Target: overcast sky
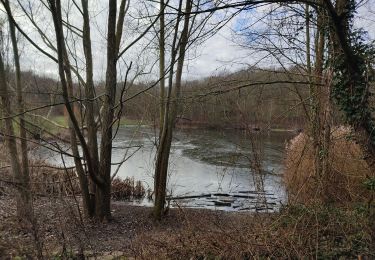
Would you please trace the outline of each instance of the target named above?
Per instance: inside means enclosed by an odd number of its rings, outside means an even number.
[[[264,53],[251,51],[238,45],[244,41],[239,37],[234,37],[234,32],[241,25],[247,24],[249,20],[255,20],[271,7],[267,6],[240,15],[234,18],[216,34],[204,42],[193,48],[188,52],[184,79],[194,79],[222,73],[223,71],[230,72],[252,65],[262,60],[258,65],[265,66],[277,65],[270,59],[263,59]],[[103,80],[105,73],[106,45],[105,41],[107,13],[107,1],[89,1],[92,20],[92,34],[95,80]],[[154,63],[157,54],[154,48],[145,49],[145,45],[149,43],[154,34],[150,33],[120,60],[119,79],[123,77],[126,65],[133,61],[133,69],[149,71]],[[20,38],[20,46],[23,69],[30,69],[40,74],[57,76],[57,65],[28,44],[25,39]],[[135,31],[137,27],[141,27],[140,31],[149,24],[150,20],[136,19],[145,14],[145,7],[137,1],[132,1],[129,15],[125,23],[125,32],[122,47],[128,44],[140,33]],[[355,21],[355,25],[368,31],[370,40],[375,40],[375,0],[369,0],[360,8]],[[25,8],[36,18],[36,22],[54,43],[54,35],[51,17],[47,10],[36,0],[32,0],[30,7],[25,0]],[[35,29],[20,10],[14,10],[16,19],[28,35],[50,53],[56,56],[44,43]],[[77,37],[70,35],[69,48],[77,54],[78,59],[72,63],[77,62],[78,66],[83,68],[84,60],[81,43]],[[66,6],[65,10],[69,21],[79,28],[82,28],[82,20],[76,9],[72,6]],[[153,77],[150,75],[142,77],[142,81]],[[254,25],[255,29],[262,25],[258,23]],[[212,19],[221,19],[219,14]],[[149,11],[156,13],[157,9]],[[139,65],[138,69],[134,64]]]

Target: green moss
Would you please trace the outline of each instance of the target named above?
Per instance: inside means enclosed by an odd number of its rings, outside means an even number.
[[[149,125],[150,123],[150,122],[143,120],[135,119],[131,119],[122,117],[120,120],[120,126],[130,126],[145,125]]]
[[[60,133],[62,130],[68,127],[68,122],[64,116],[57,116],[49,117],[48,120],[42,117],[41,117],[29,115],[25,119],[32,124],[26,124],[29,133],[39,134],[42,130],[56,134]]]

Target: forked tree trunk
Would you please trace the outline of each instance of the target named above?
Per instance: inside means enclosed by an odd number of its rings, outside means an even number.
[[[85,97],[86,114],[85,115],[86,119],[88,147],[90,152],[90,156],[94,169],[98,169],[99,165],[98,145],[97,136],[97,128],[95,120],[95,94],[93,78],[93,64],[91,43],[90,28],[90,21],[88,9],[88,0],[82,0],[83,24],[83,46],[86,63],[85,67],[86,71]],[[89,178],[90,208],[92,210],[91,214],[93,215],[95,211],[95,201],[96,185],[92,178]]]
[[[81,145],[84,154],[86,158],[86,165],[91,178],[97,184],[99,188],[104,189],[106,184],[104,180],[101,176],[96,174],[96,170],[92,163],[90,152],[83,134],[80,128],[71,103],[70,98],[72,94],[72,81],[70,73],[70,63],[69,65],[64,39],[64,35],[62,25],[61,8],[61,4],[60,0],[48,0],[53,18],[56,36],[58,60],[59,72],[65,106],[70,118],[70,125],[75,133],[71,133],[73,153],[78,153],[74,151],[77,144],[76,136]],[[86,209],[89,215],[91,210],[89,207],[91,206],[88,190],[88,185],[86,175],[83,171],[81,165],[79,154],[75,157],[76,167],[78,164],[77,173],[80,179],[84,202]]]
[[[177,59],[177,65],[175,82],[173,94],[171,97],[172,84],[173,82],[173,69],[171,69],[169,81],[169,85],[167,101],[165,109],[164,122],[162,132],[158,149],[155,170],[155,195],[154,216],[156,220],[160,220],[164,211],[166,196],[166,189],[169,159],[174,127],[178,110],[181,87],[182,72],[184,63],[185,54],[189,37],[189,31],[190,13],[192,8],[192,4],[191,0],[187,0],[185,8],[184,21],[183,29],[181,35],[180,43],[178,47],[179,51],[179,55]],[[172,51],[171,67],[173,67],[175,60],[177,54]],[[177,30],[175,30],[175,36],[174,41],[176,40]],[[179,25],[177,21],[175,29],[177,29]],[[175,44],[172,44],[172,48],[174,48]],[[179,8],[179,14],[182,8]]]
[[[110,0],[109,3],[108,22],[107,33],[107,61],[106,80],[105,93],[103,107],[102,136],[100,150],[100,160],[99,173],[104,182],[103,188],[97,189],[96,198],[96,215],[102,220],[111,218],[110,206],[111,192],[111,167],[112,145],[112,141],[113,135],[112,130],[113,126],[116,88],[117,72],[116,67],[118,50],[117,52],[116,35],[116,18],[117,0]]]
[[[103,99],[102,134],[100,150],[100,158],[98,158],[97,131],[94,114],[94,95],[92,59],[90,33],[88,9],[88,1],[82,0],[84,22],[83,37],[83,42],[86,61],[87,84],[85,86],[86,102],[88,114],[87,122],[88,128],[88,143],[84,137],[83,131],[79,126],[78,122],[71,104],[70,97],[73,93],[73,84],[70,71],[70,65],[64,41],[64,36],[62,27],[61,8],[61,4],[60,0],[48,0],[53,17],[56,35],[59,71],[65,106],[71,121],[71,128],[76,133],[71,135],[72,146],[79,141],[82,147],[83,153],[86,160],[88,175],[92,181],[91,190],[95,190],[95,199],[89,194],[88,179],[82,168],[79,155],[75,156],[77,169],[81,182],[81,188],[84,195],[84,203],[90,217],[93,213],[101,220],[110,219],[111,215],[110,209],[111,191],[111,177],[112,133],[112,128],[114,117],[117,73],[116,68],[118,51],[122,33],[122,28],[126,11],[125,5],[126,1],[122,0],[120,7],[119,18],[116,31],[116,18],[117,0],[109,0],[107,47],[107,65],[105,94]],[[74,140],[76,136],[79,140]]]
[[[178,30],[180,22],[180,18],[182,6],[182,0],[180,0],[179,3],[177,20],[175,25],[173,42],[171,48],[171,56],[169,76],[168,83],[169,84],[168,91],[164,106],[164,113],[163,124],[161,127],[159,137],[159,145],[157,150],[156,157],[154,180],[154,191],[155,195],[154,208],[154,218],[157,220],[161,220],[165,204],[166,190],[167,179],[169,158],[169,153],[171,142],[168,142],[169,139],[172,139],[170,131],[170,119],[171,117],[170,112],[172,93],[173,84],[174,68],[177,52],[176,47],[178,34]]]
[[[94,205],[91,201],[89,190],[89,183],[84,168],[82,164],[81,157],[78,147],[76,132],[73,125],[73,120],[69,117],[68,117],[70,137],[70,143],[75,164],[76,171],[79,179],[82,196],[83,201],[84,213],[86,217],[92,217],[94,212]],[[67,88],[69,100],[71,100],[74,96],[74,90],[72,77],[70,68],[70,64],[68,54],[66,48],[65,43],[63,44],[64,64],[64,69],[67,81]],[[78,105],[74,103],[72,105],[74,114],[76,117],[75,111],[79,110],[74,108]]]

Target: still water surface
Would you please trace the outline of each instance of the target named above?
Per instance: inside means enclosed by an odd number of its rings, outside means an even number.
[[[287,132],[270,132],[266,134],[255,133],[247,135],[240,131],[196,130],[179,130],[175,132],[170,160],[170,169],[168,181],[168,193],[173,197],[179,197],[201,195],[207,195],[201,198],[178,199],[171,202],[172,206],[178,204],[182,206],[229,210],[254,210],[259,208],[259,200],[267,199],[267,206],[263,207],[275,210],[286,200],[285,190],[282,183],[282,164],[286,142],[291,138],[292,134]],[[156,150],[155,142],[157,134],[153,129],[146,127],[125,127],[120,128],[114,141],[113,162],[117,163],[127,159],[120,167],[112,166],[112,173],[121,178],[132,177],[136,180],[141,180],[146,188],[153,188],[154,159]],[[62,165],[61,156],[42,148],[38,153],[39,158],[56,165]],[[254,161],[254,148],[261,157],[262,176],[255,174],[253,169]],[[133,204],[152,205],[152,201],[145,199],[141,201],[132,201]],[[66,158],[66,165],[72,165],[72,159]],[[264,190],[260,190],[259,183],[263,183]]]

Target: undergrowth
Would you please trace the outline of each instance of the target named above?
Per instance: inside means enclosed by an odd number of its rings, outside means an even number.
[[[329,259],[349,259],[361,257],[375,258],[374,227],[373,221],[375,209],[359,205],[352,209],[348,208],[326,207],[319,205],[304,206],[300,205],[285,207],[279,214],[258,214],[254,215],[242,214],[232,217],[213,217],[193,218],[188,213],[184,218],[184,227],[173,234],[164,230],[157,233],[147,234],[140,236],[135,244],[136,250],[140,257],[146,259],[156,255],[161,258],[176,259],[225,259],[229,258],[240,259],[254,259],[282,258],[297,259],[306,258]]]

